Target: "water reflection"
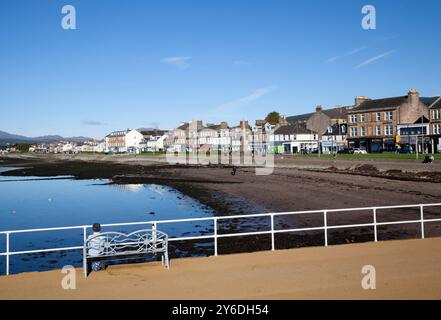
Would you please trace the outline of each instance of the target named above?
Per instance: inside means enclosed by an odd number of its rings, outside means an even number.
[[[119,185],[113,184],[108,180],[85,180],[63,179],[50,180],[44,178],[28,177],[13,177],[1,176],[0,181],[0,230],[10,230],[34,228],[42,228],[91,224],[95,222],[106,223],[118,223],[204,217],[210,216],[214,214],[213,210],[186,196],[174,189],[166,186],[137,184]],[[11,250],[16,251],[82,245],[83,234],[81,230],[19,234],[11,235]],[[11,272],[18,272],[34,270],[46,270],[61,267],[66,264],[81,265],[81,252],[70,252],[63,252],[27,255],[19,255],[11,257]],[[165,225],[160,228],[174,238],[180,236],[185,232],[196,235],[206,231],[213,227],[207,223],[199,223],[198,225],[188,224]],[[127,232],[151,226],[107,228]],[[0,236],[0,252],[5,252],[5,236]],[[5,266],[5,258],[0,257],[0,272],[4,274]]]

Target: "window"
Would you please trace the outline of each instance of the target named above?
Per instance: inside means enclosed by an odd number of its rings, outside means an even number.
[[[376,121],[381,121],[381,114],[382,113],[378,112],[376,114]]]
[[[393,129],[392,125],[385,125],[385,134],[386,136],[390,136],[393,135]]]
[[[357,115],[351,115],[350,120],[351,118],[351,123],[357,123]]]
[[[362,116],[360,117],[360,119],[361,117],[360,122],[365,122],[366,120],[366,116],[364,113],[360,115]]]
[[[441,134],[441,125],[439,124],[434,124],[433,127],[433,134]]]
[[[362,137],[366,136],[366,128],[365,127],[361,127],[361,135]]]
[[[391,111],[387,112],[385,112],[385,121],[392,121],[393,119],[393,112]]]
[[[351,127],[350,132],[351,132],[351,136],[354,137],[358,136],[358,131],[357,127]]]
[[[381,136],[381,126],[376,126],[376,134],[377,136]]]
[[[437,110],[433,110],[432,113],[432,119],[437,119],[437,120],[441,118],[441,112],[438,108]]]
[[[343,135],[347,134],[346,133],[346,127],[347,129],[346,125],[341,125],[340,128],[340,133]]]

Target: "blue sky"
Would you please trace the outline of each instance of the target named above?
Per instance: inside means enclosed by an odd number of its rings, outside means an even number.
[[[274,109],[288,116],[313,111],[316,105],[329,106],[351,104],[356,95],[366,95],[372,98],[406,94],[409,88],[418,88],[423,96],[441,94],[441,1],[410,1],[396,0],[374,1],[341,0],[329,1],[233,0],[119,1],[115,0],[61,1],[4,0],[0,2],[0,130],[27,135],[61,134],[66,136],[83,135],[101,138],[109,131],[120,129],[157,126],[170,129],[183,120],[201,119],[205,122],[228,121],[232,126],[242,119],[256,120]],[[377,29],[367,31],[361,28],[361,8],[367,4],[375,5],[377,12]],[[61,25],[61,8],[67,4],[75,6],[77,15],[77,30],[62,30]]]

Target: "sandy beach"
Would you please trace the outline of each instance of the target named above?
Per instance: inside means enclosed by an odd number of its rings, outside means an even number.
[[[36,272],[0,277],[0,299],[189,299],[193,300],[212,299],[441,299],[441,237],[421,240],[387,241],[383,242],[259,252],[255,253],[226,255],[215,257],[178,259],[171,260],[171,267],[168,271],[158,263],[138,264],[111,266],[107,270],[91,274],[86,280],[83,277],[81,268],[76,270],[76,290],[66,290],[61,287],[61,280],[65,275],[58,270],[46,272]],[[374,266],[376,275],[376,290],[366,290],[362,288],[361,282],[364,275],[361,271],[364,265]]]

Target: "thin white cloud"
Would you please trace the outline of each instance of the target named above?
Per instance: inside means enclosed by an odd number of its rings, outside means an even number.
[[[342,55],[332,57],[326,61],[329,63],[332,63],[336,61],[337,60],[347,57],[351,56],[366,49],[368,47],[364,46],[363,47],[359,47],[347,52]]]
[[[108,123],[99,122],[101,121],[87,120],[82,120],[82,124],[84,125],[91,126],[106,126],[107,124]]]
[[[355,69],[359,69],[360,68],[368,65],[386,57],[397,51],[395,49],[383,53],[373,57],[369,59],[364,61],[355,67]]]
[[[181,69],[185,69],[189,67],[190,65],[189,61],[193,58],[189,56],[175,56],[173,57],[166,57],[161,60],[161,62],[170,65],[175,66]]]
[[[277,86],[267,86],[269,87],[258,88],[248,95],[232,101],[226,103],[217,107],[216,110],[219,111],[226,111],[238,108],[244,107],[268,94],[277,88],[275,87]]]

